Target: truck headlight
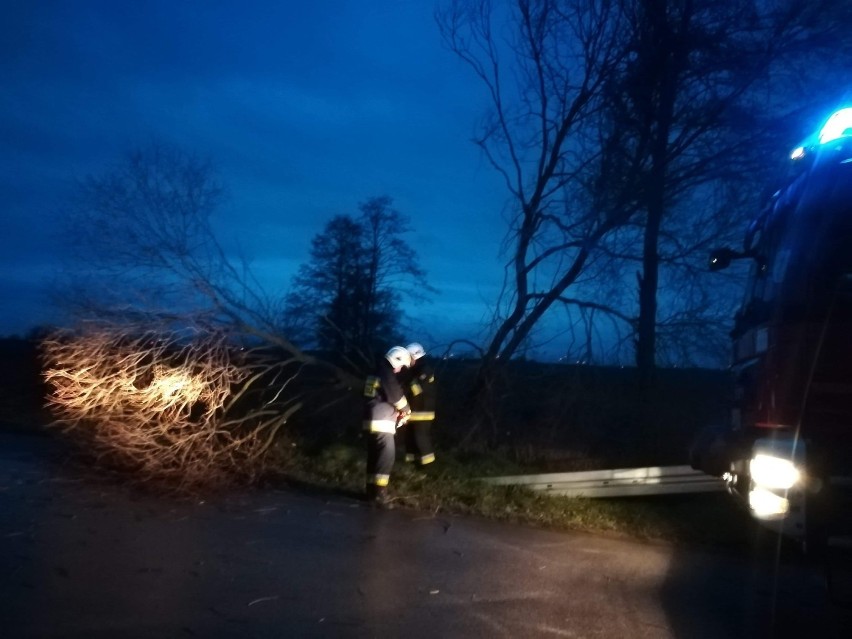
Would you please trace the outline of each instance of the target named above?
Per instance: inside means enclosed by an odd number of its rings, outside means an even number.
[[[788,490],[798,483],[801,478],[801,473],[791,460],[770,455],[762,454],[757,454],[751,459],[749,467],[751,478],[755,485],[765,488],[773,489]]]
[[[782,516],[787,514],[790,507],[789,500],[774,493],[767,489],[758,487],[751,490],[749,494],[749,505],[755,516],[762,519],[774,518],[777,516]]]

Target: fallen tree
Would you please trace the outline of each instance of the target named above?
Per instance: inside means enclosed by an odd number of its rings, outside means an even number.
[[[300,394],[291,390],[303,365],[298,359],[267,351],[247,351],[234,344],[226,332],[219,330],[130,333],[124,327],[96,326],[82,332],[60,331],[43,340],[44,378],[49,388],[48,403],[56,418],[55,424],[71,435],[96,462],[130,472],[131,477],[141,482],[186,491],[252,481],[265,471],[267,455],[280,429],[301,406]]]

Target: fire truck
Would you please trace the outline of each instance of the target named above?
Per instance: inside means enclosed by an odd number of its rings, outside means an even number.
[[[761,523],[798,542],[809,552],[826,559],[827,567],[847,562],[852,550],[852,108],[843,108],[830,116],[821,128],[790,153],[790,174],[749,225],[742,249],[719,248],[710,255],[710,270],[726,269],[733,260],[749,260],[751,265],[745,297],[734,319],[731,370],[734,388],[729,423],[699,438],[692,452],[692,467],[723,478],[728,488]]]

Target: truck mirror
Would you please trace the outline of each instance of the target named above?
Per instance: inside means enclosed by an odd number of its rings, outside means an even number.
[[[716,271],[724,269],[728,267],[733,259],[738,255],[735,252],[727,248],[720,248],[722,249],[717,249],[712,252],[709,259],[709,269],[712,271]]]

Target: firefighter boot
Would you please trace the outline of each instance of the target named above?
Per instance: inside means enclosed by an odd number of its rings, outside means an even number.
[[[418,468],[422,470],[427,469],[434,469],[434,462],[436,461],[436,457],[434,453],[427,453],[429,454],[422,455],[417,461]]]
[[[376,508],[387,510],[393,510],[393,505],[391,499],[388,494],[388,490],[386,486],[372,486],[368,488],[368,501]]]

